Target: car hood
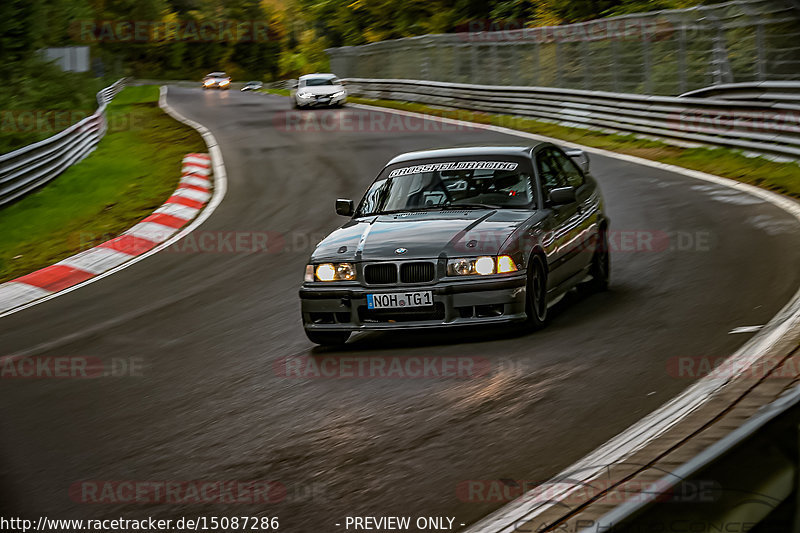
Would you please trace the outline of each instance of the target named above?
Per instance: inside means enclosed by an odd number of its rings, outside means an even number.
[[[303,87],[299,92],[306,93],[316,95],[329,95],[343,90],[345,88],[341,85],[337,86],[333,86],[328,85],[324,86],[319,86]]]
[[[519,226],[532,217],[533,212],[529,210],[481,210],[418,212],[384,215],[355,219],[333,232],[318,245],[312,256],[312,261],[370,261],[400,259],[436,259],[443,253],[450,257],[489,255],[497,254],[504,242]],[[401,248],[406,251],[398,253]]]

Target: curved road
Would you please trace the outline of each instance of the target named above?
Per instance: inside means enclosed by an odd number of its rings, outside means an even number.
[[[669,240],[670,246],[654,251],[614,251],[611,291],[560,303],[549,328],[531,335],[507,328],[469,331],[357,335],[342,353],[357,358],[392,355],[485,357],[492,362],[491,374],[473,379],[293,379],[277,376],[272,365],[283,357],[326,353],[307,342],[300,324],[297,291],[312,244],[342,221],[333,211],[334,197],[358,197],[386,160],[401,152],[432,147],[484,143],[523,144],[518,138],[480,130],[470,131],[432,126],[421,131],[373,131],[345,121],[348,131],[296,131],[287,98],[235,92],[213,92],[171,87],[168,100],[179,112],[211,128],[220,143],[229,176],[228,195],[199,233],[275,232],[283,236],[268,253],[190,251],[181,244],[87,287],[0,320],[1,354],[97,357],[106,362],[137,361],[141,376],[88,379],[0,380],[0,510],[4,516],[92,517],[279,516],[282,531],[336,531],[346,515],[456,516],[456,523],[472,523],[502,503],[460,501],[456,491],[462,481],[506,478],[544,481],[686,388],[692,380],[669,375],[671,357],[728,356],[750,336],[729,333],[734,327],[765,324],[800,286],[800,235],[791,216],[753,197],[670,173],[595,155],[591,163],[605,193],[613,229]],[[277,480],[288,489],[284,501],[270,505],[136,503],[86,504],[71,500],[69,486],[80,480],[266,480]],[[326,111],[329,123],[355,110]]]

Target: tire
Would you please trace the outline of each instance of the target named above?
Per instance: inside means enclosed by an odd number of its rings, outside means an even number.
[[[339,346],[344,345],[349,338],[351,334],[350,332],[328,331],[314,331],[304,330],[309,340],[314,343],[323,346]]]
[[[527,316],[526,325],[531,329],[535,330],[543,328],[546,325],[548,316],[547,301],[547,277],[546,270],[540,256],[534,254],[529,262],[528,273],[528,278],[526,290],[526,312]]]
[[[607,290],[609,285],[610,269],[609,247],[607,231],[604,227],[600,233],[597,246],[593,254],[590,270],[591,279],[588,286],[595,292],[602,292]]]

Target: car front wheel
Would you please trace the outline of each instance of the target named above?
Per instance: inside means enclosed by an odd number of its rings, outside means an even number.
[[[533,329],[539,329],[545,326],[548,312],[547,305],[547,284],[546,271],[541,258],[537,254],[531,258],[529,263],[527,284],[526,291],[526,302],[527,324]]]
[[[349,338],[351,334],[350,332],[326,331],[314,331],[304,330],[309,340],[314,343],[323,346],[339,346],[344,345]]]

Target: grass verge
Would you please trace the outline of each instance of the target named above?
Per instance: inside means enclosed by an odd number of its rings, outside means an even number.
[[[450,110],[416,103],[348,97],[348,101],[358,103],[422,113],[478,123],[495,125],[552,137],[585,145],[640,157],[737,180],[800,199],[800,165],[793,163],[780,163],[761,157],[749,157],[739,152],[724,148],[682,148],[659,141],[639,138],[634,135],[614,134],[564,126],[516,116],[500,115],[464,110]]]
[[[266,88],[268,89],[260,89],[259,92],[261,92],[269,94],[274,94],[282,96],[290,96],[290,90],[286,89],[272,89]]]
[[[188,152],[202,152],[207,149],[200,135],[192,129],[173,120],[158,108],[158,86],[127,87],[108,106],[108,131],[92,154],[38,191],[0,210],[0,283],[46,266],[117,235],[151,213],[165,201],[176,187],[180,174],[182,157]]]

